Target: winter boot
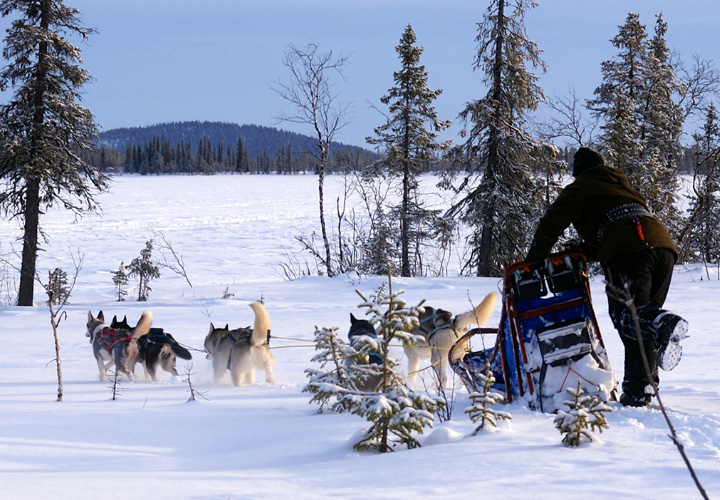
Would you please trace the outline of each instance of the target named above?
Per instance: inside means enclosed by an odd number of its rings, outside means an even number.
[[[651,400],[651,394],[642,394],[638,395],[630,393],[623,393],[620,397],[619,401],[623,406],[640,407],[647,407]]]
[[[683,339],[687,337],[688,326],[688,322],[684,319],[672,313],[665,311],[661,311],[659,315],[654,319],[653,324],[657,333],[656,344],[658,349],[657,360],[658,366],[664,370],[669,371],[676,367],[680,360],[682,355],[682,347],[680,343]]]

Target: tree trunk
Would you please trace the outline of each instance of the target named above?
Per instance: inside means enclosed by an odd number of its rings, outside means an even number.
[[[498,4],[497,37],[495,44],[494,65],[492,73],[492,91],[494,111],[488,139],[488,157],[483,182],[487,184],[486,192],[490,193],[490,198],[485,200],[482,209],[482,229],[478,265],[478,275],[487,277],[497,275],[497,270],[492,257],[494,253],[493,245],[496,245],[493,240],[496,230],[494,222],[497,196],[496,192],[497,178],[499,167],[499,133],[502,122],[500,100],[502,96],[502,76],[504,41],[505,26],[504,7],[504,0],[499,0]]]
[[[34,285],[38,244],[39,215],[40,211],[40,177],[29,167],[30,173],[26,178],[26,187],[27,191],[24,210],[24,232],[20,283],[18,293],[18,306],[33,306]],[[38,60],[35,78],[36,82],[33,99],[35,108],[33,118],[33,136],[31,140],[31,161],[34,161],[38,153],[37,149],[42,140],[42,131],[45,114],[45,90],[47,78],[47,68],[45,63],[48,53],[48,42],[42,41],[38,48]],[[40,29],[46,32],[49,28],[49,17],[51,5],[49,0],[43,0],[41,7]]]
[[[324,214],[324,175],[328,159],[328,150],[323,140],[320,138],[321,158],[321,162],[319,170],[318,186],[319,196],[319,212],[322,238],[325,249],[326,259],[326,264],[327,276],[330,277],[334,276],[331,258],[331,253],[329,241],[327,234],[326,225]]]
[[[39,212],[39,181],[35,179],[29,179],[27,186],[27,194],[24,212],[24,231],[22,257],[18,295],[18,306],[33,306],[34,289],[38,240]]]
[[[410,233],[409,229],[410,219],[409,209],[410,201],[410,183],[411,179],[410,164],[410,135],[409,130],[411,125],[407,110],[410,105],[408,97],[406,95],[405,106],[403,148],[403,193],[401,215],[401,276],[410,278],[411,274],[409,255],[409,243]]]
[[[410,267],[409,252],[409,228],[410,220],[409,207],[410,189],[409,185],[410,181],[409,163],[409,159],[405,157],[404,161],[402,210],[401,219],[401,276],[408,277],[412,275]]]

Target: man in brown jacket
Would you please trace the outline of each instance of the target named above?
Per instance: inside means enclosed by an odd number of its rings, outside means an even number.
[[[631,187],[627,178],[620,170],[606,166],[600,154],[591,149],[582,147],[574,155],[573,170],[574,181],[563,189],[553,204],[549,206],[540,221],[527,256],[527,261],[541,261],[548,256],[552,248],[567,227],[572,224],[583,241],[579,247],[589,260],[599,260],[605,274],[610,317],[619,333],[625,349],[625,355],[622,404],[632,406],[647,406],[653,394],[650,382],[658,382],[657,366],[669,371],[676,366],[682,354],[680,342],[687,334],[688,323],[680,317],[662,309],[668,292],[678,252],[675,245],[663,224],[649,212],[645,199]],[[629,283],[629,290],[638,313],[641,327],[644,349],[654,381],[649,381],[644,367],[632,316],[626,306],[613,292],[612,288],[622,288],[625,283]]]

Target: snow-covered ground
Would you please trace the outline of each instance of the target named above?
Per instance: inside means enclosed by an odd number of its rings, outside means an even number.
[[[88,215],[77,221],[70,214],[51,210],[40,221],[50,240],[38,261],[41,279],[57,266],[72,274],[74,257],[83,256],[82,270],[59,330],[65,399],[56,403],[57,384],[53,338],[43,291],[37,290],[35,308],[0,306],[0,498],[114,499],[138,497],[160,499],[329,498],[438,499],[477,497],[503,499],[691,499],[700,497],[659,410],[623,408],[614,402],[608,429],[578,448],[565,448],[550,416],[514,404],[505,406],[513,420],[471,437],[475,426],[463,413],[469,398],[458,382],[453,418],[420,435],[421,449],[383,454],[354,452],[352,446],[366,422],[350,414],[318,413],[302,390],[310,363],[314,325],[348,329],[350,312],[363,314],[355,288],[370,294],[383,279],[307,277],[290,282],[283,279],[279,266],[295,248],[293,237],[317,229],[317,188],[315,176],[214,176],[210,177],[116,177],[112,191],[101,196],[103,215]],[[720,295],[720,279],[704,280],[701,267],[678,265],[667,306],[689,320],[692,329],[680,364],[673,372],[661,372],[661,395],[687,454],[710,498],[720,497],[720,346],[716,325]],[[192,362],[178,361],[179,372],[191,371],[193,384],[206,398],[189,401],[188,383],[161,373],[161,382],[123,383],[119,399],[112,401],[108,382],[99,382],[97,368],[84,331],[88,312],[125,316],[134,324],[144,309],[153,311],[154,323],[194,350]],[[253,318],[249,303],[262,297],[271,315],[276,383],[250,386],[213,385],[210,365],[201,350],[210,323],[249,326]],[[182,277],[164,268],[146,303],[115,300],[112,272],[138,255],[154,231],[161,231],[185,263],[191,288]],[[498,279],[459,277],[456,272],[449,278],[394,279],[409,304],[421,301],[460,313],[499,286]],[[592,284],[595,308],[614,371],[622,378],[622,348],[608,318],[602,283],[598,278]],[[1,221],[0,252],[19,251],[17,224]],[[329,199],[341,191],[339,178],[328,178]],[[497,310],[489,324],[496,325],[500,316]],[[235,297],[223,299],[225,289]]]

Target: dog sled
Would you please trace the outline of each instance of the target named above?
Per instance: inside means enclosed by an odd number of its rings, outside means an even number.
[[[450,365],[470,393],[483,391],[482,373],[489,367],[495,379],[492,390],[503,393],[507,402],[525,401],[530,408],[546,412],[553,412],[562,407],[562,402],[567,399],[566,388],[576,388],[579,380],[584,394],[596,396],[604,402],[617,400],[617,381],[612,371],[592,305],[586,259],[582,254],[570,250],[550,255],[544,262],[519,261],[506,266],[503,279],[503,307],[498,328],[478,328],[471,330],[454,344],[449,353]],[[478,335],[484,340],[486,335],[496,335],[494,347],[474,351],[468,347]],[[461,348],[468,350],[463,356]]]

